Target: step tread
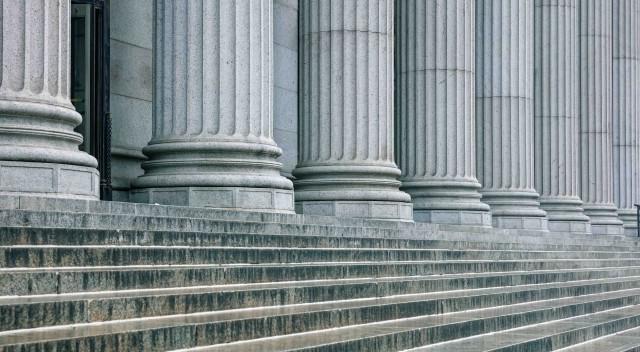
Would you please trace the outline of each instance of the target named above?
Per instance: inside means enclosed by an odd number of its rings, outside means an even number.
[[[0,245],[0,249],[107,249],[204,249],[233,250],[263,251],[264,250],[282,250],[308,252],[309,251],[330,251],[351,252],[355,250],[360,251],[386,251],[409,252],[484,252],[490,253],[494,252],[519,253],[523,252],[532,253],[596,253],[617,254],[621,253],[628,254],[640,254],[640,251],[612,251],[596,250],[592,251],[570,250],[541,250],[519,249],[477,249],[471,248],[467,249],[461,248],[402,248],[384,247],[332,248],[314,247],[310,248],[306,247],[269,247],[225,246],[193,245],[111,245],[107,244],[103,245],[65,245],[37,244],[33,245],[27,244],[18,244],[16,245]]]
[[[143,297],[158,297],[172,295],[202,294],[224,292],[251,291],[260,291],[272,289],[282,289],[308,287],[341,286],[368,283],[396,283],[406,281],[433,280],[445,280],[449,278],[459,278],[459,275],[439,275],[433,276],[374,278],[325,280],[291,281],[267,283],[219,285],[166,288],[72,293],[17,296],[0,296],[0,306],[5,305],[30,304],[48,302],[58,302],[82,300],[120,299]],[[624,276],[582,280],[578,280],[521,285],[478,288],[465,288],[457,290],[448,290],[387,296],[379,296],[368,298],[359,298],[363,300],[369,300],[382,304],[387,301],[392,301],[400,297],[423,297],[420,299],[430,299],[447,298],[452,295],[458,297],[480,295],[499,292],[521,292],[538,289],[572,287],[581,287],[589,285],[622,282],[632,282],[640,279],[640,275],[635,276]],[[485,274],[477,277],[492,277]],[[328,302],[319,302],[314,304],[325,304]],[[348,307],[338,308],[343,309]]]
[[[91,266],[30,267],[18,267],[0,268],[0,274],[17,273],[60,272],[67,272],[116,271],[155,270],[170,269],[225,268],[280,268],[289,267],[293,268],[304,267],[328,267],[365,266],[369,267],[376,266],[407,265],[436,264],[440,265],[457,264],[466,264],[475,263],[479,264],[488,263],[547,263],[551,262],[564,263],[573,263],[577,261],[592,263],[636,263],[639,259],[619,258],[613,259],[550,259],[496,260],[492,259],[480,260],[427,260],[405,261],[343,261],[321,262],[287,263],[226,263],[218,264],[214,263],[196,264],[156,264],[134,265],[121,265],[107,266],[103,265]],[[604,267],[593,267],[596,268],[611,268],[616,266],[606,266]],[[588,267],[583,267],[582,269],[588,269]],[[630,266],[620,266],[625,268]]]
[[[185,314],[144,318],[139,318],[92,323],[84,323],[0,332],[0,346],[5,345],[39,341],[67,339],[141,330],[207,323],[211,322],[264,317],[268,316],[267,312],[280,315],[298,312],[310,312],[309,307],[314,308],[332,309],[331,302],[313,305],[305,304],[286,306],[267,307],[260,309],[240,309],[228,311]],[[442,314],[431,315],[335,328],[328,335],[326,330],[319,330],[298,334],[288,335],[277,337],[288,343],[301,344],[297,339],[304,334],[319,335],[315,339],[330,339],[322,343],[333,343],[358,338],[363,338],[388,333],[393,333],[438,325],[532,311],[553,309],[559,307],[581,303],[595,302],[616,298],[640,296],[640,288],[584,295],[530,302]],[[225,345],[263,343],[263,339],[256,339]],[[276,346],[284,346],[279,341]]]

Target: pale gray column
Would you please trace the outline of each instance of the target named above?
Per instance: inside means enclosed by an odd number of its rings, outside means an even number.
[[[534,70],[533,49],[534,35],[533,30],[534,0],[477,0],[476,5],[476,107],[477,173],[482,186],[482,200],[490,206],[494,227],[547,230],[546,212],[540,209],[538,194],[534,188],[534,133],[533,96]]]
[[[535,0],[535,9],[534,30],[535,34],[534,55],[535,74],[534,80],[535,182],[535,188],[540,194],[541,207],[547,212],[549,231],[558,232],[591,233],[589,219],[584,213],[579,193],[578,171],[579,149],[578,128],[579,124],[578,91],[578,70],[579,66],[578,51],[578,0]]]
[[[640,112],[639,105],[640,101],[640,24],[639,17],[640,6],[637,0],[613,0],[613,93],[613,194],[614,202],[619,209],[618,213],[623,223],[625,234],[632,235],[637,235],[636,211],[633,204],[640,201],[639,193],[640,181],[640,145],[638,140]]]
[[[580,150],[580,194],[583,201],[585,213],[591,220],[592,232],[596,234],[622,234],[622,224],[617,215],[617,208],[613,202],[613,175],[612,130],[612,40],[611,36],[612,26],[612,0],[579,0],[578,4],[579,14],[579,62],[580,72],[579,76]]]
[[[393,0],[312,1],[304,0],[300,4],[300,51],[299,140],[299,163],[294,171],[297,209],[305,214],[313,214],[390,219],[412,219],[410,195],[399,191],[400,171],[394,162],[393,133]]]
[[[77,149],[83,137],[74,131],[74,127],[81,123],[81,115],[75,111],[70,99],[70,0],[24,1],[0,1],[0,50],[0,194],[45,196],[96,199],[99,195],[99,184],[96,159]]]
[[[398,126],[397,146],[404,190],[411,194],[414,202],[414,218],[418,221],[461,224],[490,225],[491,221],[488,206],[480,201],[480,185],[475,176],[474,93],[474,0],[437,0],[433,1],[415,0],[396,1],[397,17],[396,86]]]
[[[151,159],[143,163],[145,174],[136,181],[135,186],[141,189],[133,193],[134,201],[142,202],[286,212],[293,212],[293,195],[291,181],[279,175],[280,165],[275,159],[282,153],[272,138],[272,75],[272,0],[187,1],[157,0],[155,6],[154,91],[153,136],[144,152]]]

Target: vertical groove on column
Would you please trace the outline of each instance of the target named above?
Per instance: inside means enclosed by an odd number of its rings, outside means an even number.
[[[584,214],[578,188],[578,153],[578,68],[579,64],[578,51],[578,0],[535,0],[535,32],[534,55],[535,74],[534,81],[535,181],[535,189],[539,192],[541,206],[547,213],[550,231],[585,233],[590,233],[589,218]]]
[[[617,216],[617,209],[613,202],[613,183],[611,130],[612,118],[612,49],[611,45],[612,17],[612,1],[590,0],[580,0],[578,4],[579,13],[580,81],[579,107],[580,115],[580,194],[584,204],[585,215],[590,216],[593,234],[622,234],[622,223]]]
[[[280,164],[275,159],[282,153],[272,138],[272,0],[188,1],[156,0],[155,5],[154,96],[153,137],[144,151],[151,159],[143,163],[145,174],[134,182],[140,192],[134,193],[134,199],[164,203],[293,212],[292,183],[280,175]]]
[[[70,0],[35,0],[31,1],[0,1],[0,93],[0,169],[10,168],[19,177],[0,177],[0,193],[21,193],[44,196],[97,199],[99,193],[95,158],[78,150],[83,138],[73,129],[83,121],[81,115],[76,112],[70,100],[69,68],[70,64],[70,35],[71,15]]]
[[[314,214],[405,219],[411,219],[410,195],[399,191],[399,171],[394,161],[393,142],[393,0],[364,0],[330,1],[302,0],[300,4],[300,93],[299,100],[299,163],[293,173],[296,177],[296,202],[300,211],[309,214]]]
[[[479,184],[475,176],[474,107],[474,0],[405,0],[396,2],[397,25],[396,30],[396,111],[398,118],[398,127],[396,140],[399,164],[402,171],[403,190],[411,194],[414,202],[414,218],[420,221],[490,225],[489,207],[480,201]]]
[[[508,228],[547,229],[546,213],[539,208],[538,195],[534,188],[533,125],[533,30],[534,8],[533,0],[477,0],[476,5],[476,97],[477,173],[482,186],[482,199],[490,206],[494,226]]]
[[[626,234],[635,235],[637,230],[635,203],[639,203],[640,171],[640,149],[638,120],[640,116],[639,102],[640,96],[640,62],[640,26],[638,16],[640,16],[640,6],[636,0],[613,0],[613,30],[612,34],[613,42],[613,89],[612,93],[613,99],[613,128],[612,132],[613,154],[613,198],[624,227]]]

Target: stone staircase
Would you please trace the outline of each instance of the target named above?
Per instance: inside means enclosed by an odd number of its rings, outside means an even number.
[[[556,234],[482,228],[244,212],[110,202],[78,201],[6,196],[0,199],[0,351],[402,351],[640,351],[640,248],[635,238]]]

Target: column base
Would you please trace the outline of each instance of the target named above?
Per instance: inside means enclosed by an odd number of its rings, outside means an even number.
[[[618,218],[617,209],[614,204],[585,204],[584,206],[585,214],[590,218],[592,233],[600,235],[622,235],[624,231],[621,220]]]
[[[414,220],[417,222],[422,222],[459,225],[468,225],[488,227],[492,225],[491,215],[488,211],[478,210],[480,211],[466,210],[445,210],[414,209]]]
[[[627,208],[619,208],[618,211],[618,215],[620,219],[623,223],[623,230],[624,234],[628,236],[632,236],[636,237],[638,235],[637,228],[637,223],[636,210]]]
[[[99,173],[94,167],[54,163],[25,162],[21,161],[0,161],[0,195],[13,195],[17,196],[24,195],[31,196],[99,200]]]
[[[202,207],[265,212],[294,213],[294,196],[292,190],[269,188],[218,187],[158,187],[154,188],[135,189],[131,191],[130,202],[141,203]]]
[[[335,201],[306,201],[296,202],[296,209],[298,213],[310,215],[330,216],[343,217],[403,221],[413,221],[413,217],[412,204],[405,202],[364,200],[360,201],[337,200]]]
[[[538,201],[539,195],[534,191],[530,189],[483,189],[481,192],[483,202],[489,205],[491,211],[492,223],[494,227],[506,229],[522,229],[548,231],[547,213],[541,209]]]
[[[481,196],[479,192],[480,185],[475,178],[466,178],[445,177],[441,178],[404,178],[402,190],[410,194],[413,200],[414,208],[414,220],[420,222],[462,225],[470,225],[490,227],[492,224],[489,206],[481,201]]]
[[[587,234],[591,234],[591,225],[589,217],[585,215],[582,206],[582,201],[577,197],[557,197],[541,196],[539,200],[541,208],[546,211],[547,215],[549,231],[554,232],[566,233]]]

